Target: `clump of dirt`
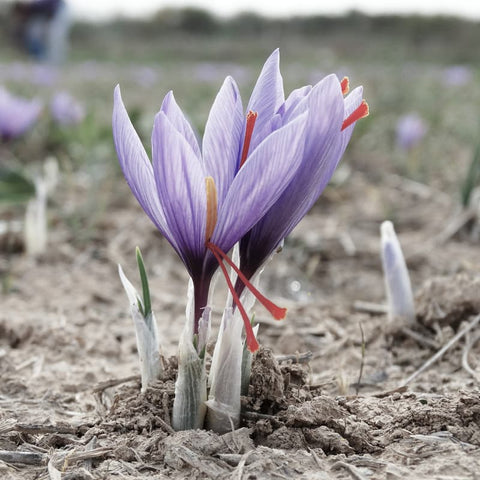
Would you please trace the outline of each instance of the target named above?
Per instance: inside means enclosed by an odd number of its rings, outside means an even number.
[[[279,410],[286,407],[285,400],[285,384],[283,376],[278,364],[275,360],[271,350],[262,347],[256,354],[252,363],[251,378],[249,388],[249,401],[245,408],[265,414],[271,414],[275,413]]]
[[[13,328],[5,322],[0,322],[0,337],[4,341],[8,343],[9,347],[14,349],[19,347],[31,337],[34,329],[31,325],[18,325]]]
[[[453,276],[445,277],[435,277],[427,281],[419,293],[416,300],[417,306],[416,310],[419,321],[427,326],[431,326],[435,324],[442,326],[449,325],[456,329],[461,321],[472,315],[480,313],[480,277],[474,277],[464,273]]]
[[[161,378],[147,389],[145,393],[140,393],[140,382],[136,380],[135,384],[121,387],[115,395],[108,411],[100,426],[110,431],[131,431],[141,434],[145,434],[159,428],[169,433],[173,430],[170,424],[170,416],[172,411],[176,376],[178,366],[176,356],[164,361],[164,370]],[[105,407],[109,404],[107,399],[102,398],[103,392],[99,391],[96,395]]]

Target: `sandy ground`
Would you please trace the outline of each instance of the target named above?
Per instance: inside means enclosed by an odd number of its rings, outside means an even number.
[[[134,247],[140,244],[148,268],[164,357],[174,356],[184,317],[187,276],[170,246],[155,230],[122,183],[90,241],[81,243],[61,220],[62,203],[58,200],[49,206],[51,228],[48,253],[34,260],[21,253],[2,254],[1,266],[5,292],[0,299],[0,477],[6,479],[137,479],[141,478],[336,479],[475,479],[480,469],[480,379],[478,326],[465,333],[435,362],[406,385],[405,381],[456,335],[472,325],[480,311],[479,247],[471,239],[472,224],[446,232],[447,225],[459,218],[454,202],[437,190],[391,175],[378,182],[360,171],[327,192],[286,243],[284,250],[268,265],[261,283],[263,291],[290,311],[283,322],[273,322],[261,308],[257,310],[262,348],[254,361],[249,397],[245,397],[241,429],[222,436],[206,431],[173,433],[169,424],[175,374],[174,358],[164,379],[147,392],[140,394],[135,337],[126,299],[116,272],[119,261],[131,279],[135,279]],[[390,207],[395,206],[393,219],[409,265],[417,300],[417,323],[405,331],[391,326],[381,306],[385,296],[379,253],[379,224],[391,213]],[[214,330],[218,325],[225,291],[220,281],[214,309]]]

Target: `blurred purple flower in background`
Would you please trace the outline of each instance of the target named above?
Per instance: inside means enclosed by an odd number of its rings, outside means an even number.
[[[15,96],[4,88],[0,86],[0,138],[6,141],[18,137],[30,129],[37,120],[43,107],[42,102],[38,99],[34,99],[30,100]]]
[[[103,66],[98,62],[94,60],[88,60],[78,64],[77,69],[78,70],[77,75],[80,79],[87,81],[98,81],[101,77],[101,71]]]
[[[45,86],[50,86],[54,85],[58,78],[59,74],[58,70],[50,65],[37,64],[32,67],[32,71],[30,75],[31,84]]]
[[[149,66],[133,66],[131,72],[133,79],[139,86],[144,87],[150,87],[156,84],[159,78],[159,74],[157,70]]]
[[[52,86],[58,79],[59,75],[59,71],[52,66],[35,64],[16,61],[18,62],[12,62],[0,63],[0,77],[1,81],[9,81],[27,83],[38,86]]]
[[[223,74],[222,66],[220,64],[212,62],[203,62],[196,65],[194,71],[194,77],[196,81],[207,83],[212,83],[216,82],[221,79],[224,75]]]
[[[428,130],[428,128],[423,119],[416,113],[411,113],[404,115],[398,119],[396,127],[396,141],[399,148],[403,150],[408,151],[417,146],[424,137]]]
[[[82,104],[81,104],[67,92],[59,92],[55,94],[50,103],[50,108],[53,119],[60,125],[65,126],[72,126],[81,123],[85,117],[85,110]]]
[[[473,73],[470,67],[462,65],[454,65],[446,68],[443,72],[442,80],[445,85],[450,86],[464,86],[468,84],[472,81],[473,77]]]

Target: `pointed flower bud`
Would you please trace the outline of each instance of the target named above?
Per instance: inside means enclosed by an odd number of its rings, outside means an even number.
[[[383,267],[385,282],[387,293],[389,317],[390,322],[413,323],[415,320],[415,312],[413,296],[409,275],[402,251],[391,221],[384,221],[381,226],[381,250]]]
[[[163,370],[161,360],[158,338],[158,333],[155,316],[151,308],[148,281],[140,251],[137,246],[137,259],[139,267],[143,290],[143,300],[140,296],[135,288],[127,278],[124,273],[122,267],[118,266],[119,275],[123,286],[129,300],[132,318],[134,323],[140,364],[142,386],[141,391],[145,392],[149,385],[160,377]]]
[[[25,226],[24,230],[25,244],[25,249],[27,254],[34,257],[45,253],[47,246],[48,229],[46,208],[47,204],[47,185],[42,177],[37,177],[34,182],[35,186],[35,197],[28,202],[25,214]]]

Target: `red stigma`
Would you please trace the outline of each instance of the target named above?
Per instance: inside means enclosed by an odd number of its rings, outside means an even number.
[[[341,84],[342,94],[345,95],[349,92],[349,79],[346,75],[342,80],[340,84]]]
[[[240,169],[246,161],[248,155],[251,139],[254,127],[257,117],[257,112],[249,111],[246,117],[246,126],[245,135],[242,152],[240,163]]]
[[[224,261],[235,271],[240,279],[244,284],[264,307],[270,312],[275,319],[279,320],[285,318],[287,309],[279,307],[269,300],[256,289],[228,256],[217,246],[211,242],[207,242],[206,247],[212,252],[220,266],[227,282],[228,287],[232,295],[234,301],[242,316],[244,323],[246,332],[248,349],[253,353],[259,348],[259,346],[254,334],[249,318],[231,281],[226,268],[223,262]]]
[[[220,266],[227,282],[228,287],[231,293],[235,304],[239,310],[243,319],[246,333],[246,340],[249,351],[253,353],[257,351],[259,347],[258,341],[257,341],[250,322],[248,315],[240,301],[240,300],[231,281],[228,273],[222,259],[215,249],[211,248],[212,243],[207,244],[207,246],[212,252]]]
[[[342,125],[341,131],[345,130],[347,128],[358,120],[367,116],[368,116],[369,112],[369,108],[367,102],[363,99],[362,102],[344,121]]]

